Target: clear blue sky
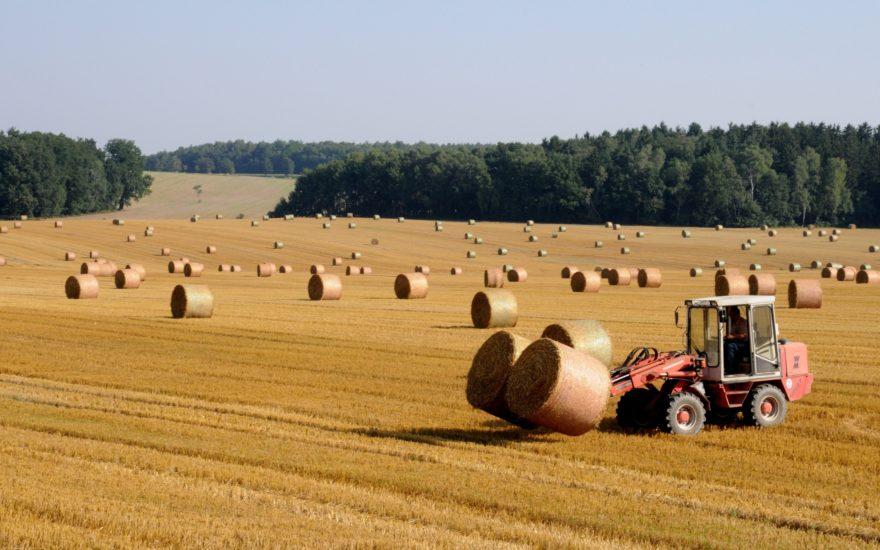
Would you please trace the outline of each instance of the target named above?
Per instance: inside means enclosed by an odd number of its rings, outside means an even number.
[[[386,140],[453,142],[535,141],[554,134],[564,137],[665,121],[668,125],[725,125],[730,122],[809,121],[880,124],[880,2],[746,1],[645,2],[423,1],[304,2],[26,1],[0,0],[0,128],[53,131],[96,139],[101,144],[111,137],[133,138],[146,152],[221,139]]]

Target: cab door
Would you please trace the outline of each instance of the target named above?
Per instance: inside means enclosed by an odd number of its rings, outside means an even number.
[[[776,332],[775,312],[771,306],[767,305],[751,306],[750,315],[751,344],[753,375],[777,374],[779,370],[779,353]]]

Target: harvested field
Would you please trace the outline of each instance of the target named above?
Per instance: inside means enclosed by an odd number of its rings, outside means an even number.
[[[815,257],[850,267],[872,262],[868,247],[880,241],[880,230],[860,229],[837,242],[801,236],[801,229],[781,228],[772,240],[778,255],[766,257],[764,246],[741,252],[738,246],[758,230],[691,228],[692,238],[682,239],[679,228],[627,227],[627,232],[646,231],[650,238],[630,241],[633,255],[623,258],[615,247],[593,248],[595,240],[615,240],[613,229],[568,224],[541,260],[522,235],[522,223],[478,223],[488,251],[508,247],[507,261],[528,270],[528,283],[506,286],[517,298],[519,319],[510,332],[534,342],[548,324],[585,318],[600,320],[612,337],[615,365],[636,345],[680,349],[682,333],[673,325],[673,310],[686,298],[713,295],[715,257],[746,274],[755,261],[776,278],[780,336],[808,343],[814,393],[791,406],[786,424],[770,431],[710,426],[694,438],[621,432],[613,420],[617,399],[611,399],[597,428],[579,437],[519,429],[470,406],[464,395],[474,353],[495,330],[472,329],[469,306],[486,269],[500,266],[496,254],[480,254],[460,276],[446,276],[445,269],[461,262],[470,243],[462,239],[468,223],[445,221],[448,232],[434,233],[432,221],[354,218],[361,228],[323,231],[318,219],[270,220],[253,229],[248,220],[216,219],[208,208],[199,223],[189,223],[190,206],[181,218],[139,220],[133,211],[124,214],[130,227],[155,226],[155,237],[126,244],[127,229],[101,220],[65,219],[62,231],[49,220],[31,220],[0,238],[0,315],[4,319],[0,350],[0,436],[3,440],[0,533],[6,546],[164,547],[223,546],[344,546],[356,538],[380,546],[479,546],[859,548],[880,545],[880,407],[876,395],[876,312],[880,310],[880,286],[823,279],[822,309],[788,309],[786,294],[789,279],[820,280],[820,270],[807,268]],[[86,259],[91,249],[120,266],[139,263],[150,274],[137,291],[118,291],[103,277],[97,299],[67,300],[62,286],[80,263],[63,261],[66,250]],[[161,247],[209,266],[198,281],[210,288],[216,304],[211,318],[173,320],[168,301],[182,275],[168,273]],[[560,271],[570,265],[590,274],[597,265],[660,268],[664,284],[649,293],[634,286],[602,286],[600,293],[574,293]],[[327,274],[341,275],[346,267],[325,263],[368,245],[373,237],[383,245],[369,248],[370,277],[347,278],[343,300],[309,301],[307,265],[324,264]],[[396,274],[411,271],[417,263],[438,268],[427,300],[397,300],[390,291]],[[254,267],[261,261],[298,266],[289,276],[258,278]],[[787,464],[784,477],[768,480],[768,464]],[[559,225],[535,223],[533,234],[547,238]],[[218,263],[247,267],[237,274],[214,271]],[[619,515],[637,509],[641,520],[621,525]],[[277,238],[290,244],[280,251],[266,245]],[[705,270],[703,278],[689,278],[693,266]],[[804,267],[797,275],[787,272],[791,262]],[[218,254],[206,255],[207,242],[217,246]]]

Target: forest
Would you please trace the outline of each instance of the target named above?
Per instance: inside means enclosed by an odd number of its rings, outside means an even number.
[[[787,225],[854,223],[877,227],[880,213],[880,127],[803,124],[735,125],[704,130],[696,123],[681,129],[662,125],[563,139],[552,137],[539,144],[501,143],[494,145],[415,145],[407,147],[374,147],[305,171],[293,192],[279,203],[273,213],[307,215],[320,211],[446,219],[526,220],[593,223],[612,220],[624,223],[706,226],[716,224],[743,226],[760,224]]]
[[[61,134],[35,132],[27,133],[12,129],[0,133],[0,217],[26,216],[45,217],[80,214],[113,209],[120,209],[148,193],[153,178],[143,173],[145,160],[140,150],[131,140],[111,139],[102,150],[91,140],[70,138]]]

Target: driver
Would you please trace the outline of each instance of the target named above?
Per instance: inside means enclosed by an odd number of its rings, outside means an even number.
[[[727,333],[724,344],[725,362],[726,369],[734,369],[738,367],[748,346],[748,327],[745,318],[742,316],[739,308],[735,306],[730,306],[727,311],[728,314]]]

